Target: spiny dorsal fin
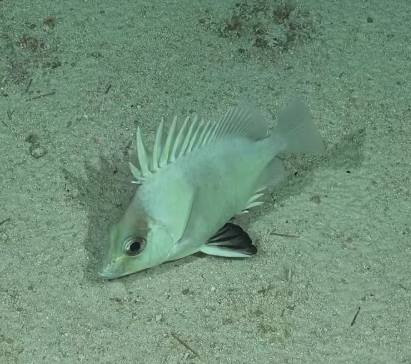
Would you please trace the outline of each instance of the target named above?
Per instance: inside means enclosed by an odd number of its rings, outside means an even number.
[[[136,183],[141,184],[146,179],[168,164],[179,158],[192,152],[193,151],[218,140],[238,136],[258,140],[263,138],[267,135],[268,129],[267,123],[263,116],[256,112],[244,107],[234,107],[229,109],[223,118],[217,123],[206,122],[196,116],[191,120],[188,116],[180,128],[177,127],[177,117],[174,118],[165,141],[163,136],[164,122],[162,119],[158,128],[152,153],[148,153],[141,136],[141,132],[139,126],[137,129],[136,139],[137,147],[137,164],[130,163],[130,167],[133,174],[136,179]]]

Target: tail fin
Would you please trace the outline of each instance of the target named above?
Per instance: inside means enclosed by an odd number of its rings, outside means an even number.
[[[291,104],[280,114],[275,134],[280,137],[285,141],[286,145],[285,149],[290,152],[307,153],[322,153],[324,149],[323,141],[321,136],[318,131],[316,126],[311,118],[309,108],[298,99]]]

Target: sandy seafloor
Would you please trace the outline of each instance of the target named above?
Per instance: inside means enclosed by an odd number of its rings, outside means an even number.
[[[410,3],[406,0],[388,1],[300,1],[293,11],[281,1],[103,1],[22,1],[4,0],[0,2],[0,184],[0,364],[59,363],[260,363],[411,363],[411,267],[410,202],[411,78]],[[111,282],[97,277],[98,260],[105,248],[109,226],[121,216],[133,191],[127,162],[134,145],[135,125],[141,125],[145,140],[151,143],[160,118],[164,117],[168,126],[175,113],[182,117],[195,112],[207,118],[218,118],[230,105],[246,104],[259,108],[274,126],[277,114],[295,97],[308,103],[327,145],[324,156],[283,155],[288,172],[287,179],[267,194],[265,204],[238,220],[258,244],[259,254],[248,260],[231,260],[198,255]],[[277,236],[272,233],[293,234],[299,238]]]

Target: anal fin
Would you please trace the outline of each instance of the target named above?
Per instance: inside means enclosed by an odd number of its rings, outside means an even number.
[[[259,177],[257,184],[256,189],[253,195],[249,199],[244,209],[239,213],[247,213],[249,209],[258,206],[262,204],[261,198],[264,194],[263,192],[268,186],[278,184],[285,176],[285,171],[283,163],[280,158],[273,158],[268,164],[262,173]]]
[[[240,227],[231,223],[227,223],[199,250],[206,254],[224,257],[243,258],[249,257],[256,254],[257,248],[252,242],[248,234]]]

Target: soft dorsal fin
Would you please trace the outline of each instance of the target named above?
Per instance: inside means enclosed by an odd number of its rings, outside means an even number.
[[[141,184],[146,179],[163,167],[177,159],[190,153],[195,150],[219,140],[236,136],[240,136],[254,140],[259,140],[267,136],[268,129],[268,125],[264,117],[257,112],[245,107],[234,107],[229,109],[223,118],[218,123],[205,122],[196,116],[191,119],[187,117],[181,127],[177,127],[177,117],[174,118],[166,139],[163,134],[164,124],[163,120],[161,121],[157,131],[154,145],[151,153],[148,153],[141,136],[141,132],[138,126],[136,136],[137,152],[137,157],[135,162],[130,164],[131,171],[136,179],[136,183]]]

